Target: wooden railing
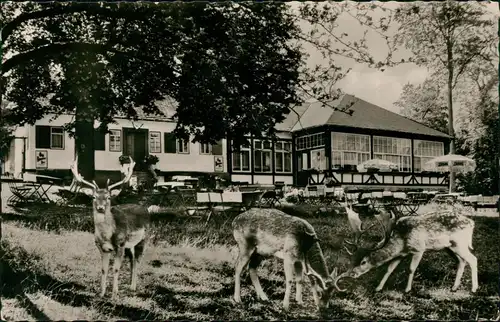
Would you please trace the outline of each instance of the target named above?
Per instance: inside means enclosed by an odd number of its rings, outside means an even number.
[[[444,187],[448,186],[448,175],[444,173],[432,172],[413,173],[409,172],[361,172],[337,170],[325,170],[321,171],[311,170],[299,172],[297,185],[302,186],[318,184],[327,184],[335,186],[393,186],[397,187],[401,186],[410,187]]]

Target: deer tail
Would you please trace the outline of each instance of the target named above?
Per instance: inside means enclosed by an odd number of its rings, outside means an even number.
[[[473,248],[472,244],[473,236],[472,230],[471,232],[468,237],[469,237],[469,241],[468,246],[471,251],[475,249]]]
[[[471,234],[469,242],[469,248],[470,250],[474,250],[473,246],[472,245],[472,234]]]

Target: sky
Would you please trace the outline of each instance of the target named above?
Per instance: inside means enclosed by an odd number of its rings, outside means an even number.
[[[402,91],[403,86],[408,83],[413,83],[417,84],[424,81],[428,73],[426,67],[419,67],[414,64],[404,64],[392,68],[388,68],[383,72],[369,67],[365,64],[357,63],[350,59],[340,57],[339,61],[343,67],[352,69],[348,75],[337,84],[345,92],[356,96],[362,99],[394,112],[400,113],[399,107],[395,106],[394,102],[398,100]],[[364,29],[355,19],[343,13],[338,19],[339,33],[344,31],[349,33],[349,35],[356,34],[361,35]],[[367,37],[370,50],[374,56],[383,59],[387,53],[385,41],[370,32]],[[321,55],[311,45],[303,44],[310,56],[308,63],[311,67],[317,64],[326,62]],[[487,4],[487,10],[499,17],[499,4],[491,2]],[[384,2],[384,7],[390,9],[395,9],[402,4],[394,1]],[[293,10],[296,10],[301,3],[295,1],[290,3]],[[374,12],[373,18],[376,20],[382,16],[381,10],[379,13]],[[303,23],[301,27],[307,29],[307,23]]]

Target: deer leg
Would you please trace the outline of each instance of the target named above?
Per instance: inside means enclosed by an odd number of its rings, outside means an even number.
[[[461,280],[463,275],[466,263],[465,260],[458,256],[458,264],[456,276],[452,289],[452,291],[456,291],[460,285],[461,284]]]
[[[402,260],[401,258],[397,258],[392,261],[389,264],[386,272],[379,284],[376,288],[375,290],[378,292],[382,290],[389,277]]]
[[[418,266],[422,258],[423,254],[423,252],[418,252],[420,253],[414,253],[410,264],[410,271],[407,284],[405,291],[405,292],[409,292],[411,289],[414,276],[416,269]]]
[[[248,249],[246,245],[239,245],[239,252],[235,267],[235,274],[234,278],[235,282],[235,286],[234,301],[237,303],[241,303],[241,274],[244,268],[248,263],[255,248]]]
[[[304,272],[303,263],[300,261],[296,261],[294,264],[294,272],[296,280],[296,302],[301,305],[303,304],[303,300],[302,295],[304,276]]]
[[[317,290],[316,291],[317,282],[314,277],[310,276],[309,277],[311,285],[311,289],[313,296],[314,301],[317,307],[318,305],[319,307],[319,298]]]
[[[119,275],[121,266],[125,253],[125,249],[123,245],[118,247],[117,252],[114,259],[113,270],[114,275],[113,280],[112,299],[115,299],[117,295],[118,291],[118,287]]]
[[[135,279],[136,269],[135,247],[133,247],[129,249],[130,253],[130,289],[131,291],[135,291],[136,289],[136,283]]]
[[[107,280],[111,255],[111,252],[105,252],[99,248],[101,253],[102,265],[101,284],[101,288],[100,297],[104,297],[106,291],[107,285]]]
[[[477,258],[469,251],[468,245],[465,245],[462,247],[457,246],[450,249],[457,255],[460,261],[466,261],[469,265],[471,269],[472,287],[472,291],[473,293],[477,291],[478,285]],[[457,268],[457,275],[454,286],[453,286],[452,290],[456,288],[460,285],[461,278],[464,270],[464,267],[460,272],[460,265],[458,270]],[[460,279],[458,274],[460,273]]]
[[[260,300],[263,301],[267,301],[269,300],[267,296],[264,292],[262,288],[258,277],[256,268],[257,268],[261,261],[261,257],[258,254],[254,253],[253,254],[250,258],[249,265],[248,263],[249,270],[249,274],[253,285]]]
[[[468,262],[471,269],[472,288],[471,290],[474,294],[477,290],[478,286],[478,276],[477,263],[477,259],[469,250],[468,253],[465,259]]]
[[[133,255],[133,262],[131,258],[131,281],[130,290],[135,291],[137,287],[137,271],[144,249],[145,240],[143,240],[137,244],[132,250],[131,248],[131,252]]]
[[[288,310],[290,302],[291,289],[294,277],[294,263],[293,259],[288,256],[285,256],[284,261],[285,284],[285,292],[283,302],[283,306],[285,310]]]

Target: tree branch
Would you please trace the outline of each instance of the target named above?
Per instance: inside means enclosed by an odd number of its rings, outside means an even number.
[[[85,12],[96,15],[103,15],[107,17],[126,17],[135,20],[141,20],[145,17],[125,10],[113,10],[108,7],[104,7],[101,3],[71,3],[71,5],[60,5],[57,7],[31,12],[23,13],[4,25],[1,31],[1,38],[4,43],[10,35],[22,24],[30,20],[54,17],[60,15],[83,12]],[[117,9],[122,4],[117,3]]]
[[[104,45],[102,44],[96,44],[80,42],[72,42],[68,43],[53,43],[46,46],[42,46],[32,50],[18,54],[5,61],[2,65],[2,75],[4,75],[13,68],[24,62],[36,59],[46,59],[48,55],[59,54],[62,52],[74,51],[81,52],[89,51],[104,54],[109,52],[129,58],[134,58],[150,63],[158,63],[158,61],[154,60],[147,56],[129,53],[115,49],[109,44]]]

